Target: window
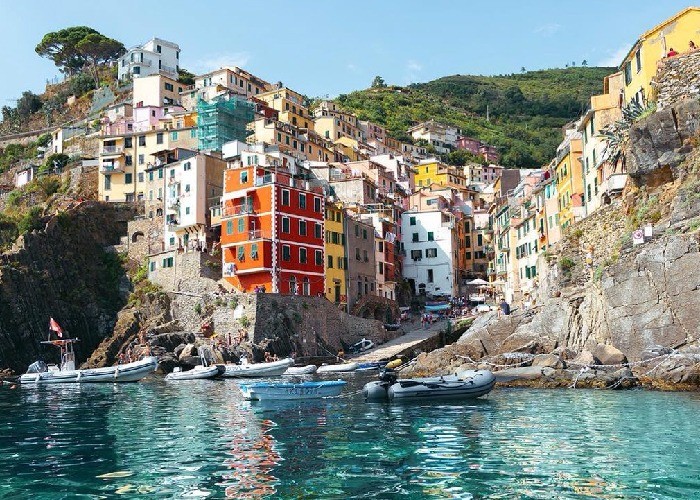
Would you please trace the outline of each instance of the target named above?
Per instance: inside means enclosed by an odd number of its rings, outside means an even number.
[[[169,177],[172,179],[174,179],[175,175],[175,169],[170,169],[169,173]]]
[[[363,229],[363,239],[365,239],[366,241],[367,237],[367,230],[365,229]]]
[[[481,247],[482,245],[483,247],[483,235],[481,234],[477,234],[477,246]]]
[[[289,190],[282,190],[282,205],[285,206],[289,206],[290,204],[290,194]]]
[[[159,168],[158,174],[158,178],[161,179],[162,179],[164,174],[164,170],[161,168],[160,170]]]
[[[300,220],[299,221],[299,235],[306,236],[307,234],[307,225],[306,221]]]
[[[364,262],[368,262],[369,261],[368,257],[368,253],[367,250],[363,250],[363,258]]]
[[[185,207],[185,214],[188,215],[190,214],[190,207],[188,206],[189,207]]]
[[[104,178],[104,190],[111,190],[111,175],[105,175]]]
[[[158,132],[156,136],[156,140],[157,144],[163,144],[164,135],[162,132]]]
[[[130,155],[126,155],[125,158],[125,166],[132,166],[133,164],[133,157]]]
[[[418,249],[419,250],[411,250],[411,258],[414,260],[418,260],[422,259],[422,250]]]
[[[155,261],[151,261],[149,264],[150,271],[153,272],[155,271],[156,267],[156,263]]]
[[[237,229],[238,233],[243,233],[245,230],[245,221],[244,217],[240,217],[237,221]]]
[[[437,256],[437,248],[430,248],[426,249],[426,258],[436,258]]]
[[[196,138],[197,136],[197,130],[196,128],[192,128],[190,132],[190,137],[192,138]]]
[[[592,191],[591,184],[588,184],[587,187],[587,202],[589,202],[590,203],[592,199]]]
[[[322,228],[321,224],[317,223],[315,225],[315,237],[320,239],[321,237],[322,239]]]
[[[145,161],[145,155],[143,154],[139,154],[138,157],[138,163],[139,165],[143,165]]]
[[[173,84],[169,83],[166,82],[164,86],[166,91],[174,91],[174,87]]]
[[[138,139],[138,145],[141,146],[146,146],[146,136],[139,136]]]
[[[384,243],[383,241],[379,241],[377,244],[379,253],[384,251]]]
[[[258,245],[257,243],[253,243],[251,244],[250,255],[251,259],[257,259],[258,257]]]
[[[126,173],[125,176],[125,184],[131,184],[133,181],[133,174],[129,173]]]
[[[427,235],[427,241],[434,241],[434,233],[432,232],[428,232]]]
[[[283,217],[282,220],[282,232],[285,233],[290,233],[290,219],[287,217]]]
[[[302,247],[302,248],[299,249],[299,262],[302,263],[306,263],[307,261],[307,249]]]
[[[355,236],[358,237],[359,237],[359,226],[356,225],[354,226],[355,230]]]
[[[304,193],[299,193],[299,208],[304,209],[306,208],[306,194]]]
[[[333,256],[329,256],[331,255],[327,256],[327,266],[329,269],[333,268]]]
[[[361,260],[360,249],[358,248],[356,248],[355,255],[356,260],[360,261]]]
[[[632,78],[632,74],[631,61],[629,61],[625,64],[624,71],[625,85],[629,85],[631,82]]]
[[[144,181],[144,174],[145,173],[142,172],[138,173],[138,181],[139,183],[143,183]]]
[[[226,234],[229,235],[233,234],[233,222],[230,220],[228,220],[226,226]]]
[[[316,265],[320,266],[323,265],[323,254],[322,250],[315,250],[315,261]]]
[[[308,277],[303,278],[302,287],[302,291],[303,295],[310,295],[310,282]]]
[[[290,261],[291,259],[291,255],[290,246],[288,245],[282,245],[282,260],[285,261]]]
[[[240,183],[243,184],[244,184],[248,182],[248,171],[242,171],[240,174]]]
[[[246,246],[242,245],[238,247],[237,248],[237,257],[239,261],[244,261],[245,259],[245,247]]]
[[[378,265],[378,273],[381,275],[385,274],[384,273],[384,264],[383,262],[379,262]]]
[[[635,55],[636,69],[636,71],[638,74],[641,70],[641,49],[638,49]]]
[[[427,281],[428,283],[432,283],[434,282],[434,278],[433,271],[432,269],[428,269],[427,272]]]
[[[174,258],[172,257],[167,257],[169,258],[164,258],[162,262],[162,267],[164,268],[168,268],[173,267],[174,263]]]
[[[419,242],[419,233],[415,232],[416,233],[412,233],[412,242]]]
[[[321,199],[317,197],[314,197],[314,211],[318,213],[321,213]]]
[[[124,147],[127,148],[132,148],[133,146],[133,138],[129,137],[128,136],[125,140]]]
[[[183,164],[183,170],[186,171],[190,171],[191,169],[191,163],[188,161]]]

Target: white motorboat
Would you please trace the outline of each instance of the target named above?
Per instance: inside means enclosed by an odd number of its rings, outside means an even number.
[[[338,396],[347,382],[339,380],[337,381],[305,382],[301,383],[271,383],[265,382],[250,384],[240,384],[241,391],[246,399],[255,400],[289,400],[314,399]]]
[[[419,399],[423,400],[438,399],[474,399],[489,393],[495,385],[495,377],[490,370],[467,370],[454,374],[439,377],[404,379],[397,379],[395,373],[388,371],[380,375],[380,380],[370,382],[363,387],[363,394],[366,400],[374,401],[381,400],[412,400]]]
[[[176,367],[173,372],[170,373],[165,376],[165,380],[170,381],[190,380],[199,379],[207,379],[216,377],[219,373],[219,368],[215,365],[210,366],[198,365],[192,369],[187,371],[182,371],[180,367]]]
[[[224,373],[222,375],[223,377],[238,378],[266,377],[281,376],[295,361],[291,358],[286,358],[278,361],[258,363],[226,364]]]
[[[358,369],[358,363],[354,362],[349,362],[351,363],[346,363],[331,365],[324,364],[317,369],[317,374],[329,373],[352,372]]]
[[[86,383],[135,382],[157,369],[158,362],[157,358],[153,356],[146,357],[138,361],[107,367],[81,370],[75,368],[75,355],[72,344],[79,339],[64,339],[41,342],[59,347],[61,351],[61,365],[47,365],[42,361],[38,361],[30,365],[27,372],[20,377],[20,382],[24,384]]]
[[[291,366],[285,371],[283,375],[293,376],[298,375],[305,375],[312,374],[316,373],[317,369],[316,365],[311,364],[304,366]]]

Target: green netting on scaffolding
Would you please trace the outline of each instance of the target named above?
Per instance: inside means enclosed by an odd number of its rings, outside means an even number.
[[[200,150],[221,150],[223,144],[233,140],[245,141],[248,132],[246,128],[247,124],[254,120],[254,103],[232,96],[227,98],[219,97],[209,102],[199,99],[197,106],[198,146]]]

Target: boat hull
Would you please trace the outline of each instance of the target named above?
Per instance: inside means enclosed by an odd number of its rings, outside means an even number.
[[[20,377],[20,382],[24,384],[40,384],[79,383],[104,383],[127,382],[136,382],[156,370],[158,363],[156,357],[147,357],[139,361],[110,367],[80,370],[58,371],[52,371],[37,373],[31,373],[25,374]]]
[[[219,373],[219,368],[215,365],[205,367],[200,365],[191,370],[182,372],[173,372],[166,375],[165,380],[170,381],[192,380],[201,379],[208,379],[216,377]]]
[[[457,399],[473,399],[488,394],[493,388],[496,381],[493,373],[487,370],[467,370],[454,375],[439,377],[407,379],[402,379],[392,383],[377,381],[366,384],[363,390],[366,400],[389,400],[393,401],[410,400]]]
[[[326,373],[334,373],[351,372],[357,370],[358,364],[354,362],[350,363],[346,363],[334,365],[323,365],[317,368],[317,373],[321,374]]]
[[[268,400],[294,400],[315,399],[338,396],[347,382],[338,380],[340,381],[309,382],[299,383],[272,383],[240,384],[241,391],[246,399],[263,401]]]
[[[316,365],[308,365],[299,367],[290,366],[283,374],[289,376],[300,375],[305,375],[312,374],[316,373],[317,369]]]
[[[260,363],[236,365],[230,364],[225,365],[225,370],[222,376],[229,378],[244,378],[267,377],[280,376],[295,362],[290,358],[286,358],[279,361],[265,363]]]

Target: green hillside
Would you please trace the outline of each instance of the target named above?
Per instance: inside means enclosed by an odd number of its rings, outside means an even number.
[[[360,119],[373,121],[386,126],[391,136],[403,140],[409,140],[406,129],[414,124],[431,118],[460,128],[463,134],[499,147],[502,155],[501,164],[512,167],[536,167],[545,164],[552,158],[561,139],[561,126],[579,116],[588,106],[590,96],[602,92],[603,77],[614,72],[615,68],[593,67],[575,67],[564,69],[553,69],[498,76],[480,76],[458,75],[445,77],[426,83],[412,85],[408,87],[388,87],[372,88],[338,96],[336,100],[343,108],[358,114]],[[487,105],[490,121],[486,121]]]

